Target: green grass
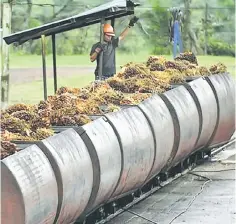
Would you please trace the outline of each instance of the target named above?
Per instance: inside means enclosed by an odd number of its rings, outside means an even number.
[[[11,54],[10,57],[10,68],[29,68],[42,67],[42,57],[39,55],[23,55]],[[90,62],[89,55],[80,55],[62,56],[58,55],[57,58],[57,66],[63,67],[80,66],[90,66],[94,67],[95,63]],[[147,60],[149,54],[146,52],[141,52],[137,54],[117,54],[116,60],[117,64],[118,65],[122,65],[128,62],[132,61],[139,62],[143,62]],[[52,55],[47,55],[46,58],[46,65],[51,68],[53,64],[52,59]]]
[[[10,86],[10,104],[22,102],[27,103],[36,103],[43,99],[43,85],[42,80],[29,83],[19,84],[13,85],[15,86]],[[62,86],[75,87],[82,87],[90,83],[94,78],[94,74],[84,74],[76,75],[72,74],[68,77],[62,77],[58,76],[58,88]],[[10,68],[26,68],[41,67],[41,57],[36,55],[24,56],[15,55],[11,55]],[[216,56],[198,56],[198,60],[199,64],[208,67],[219,62],[223,63],[228,67],[228,71],[235,77],[235,58],[230,57]],[[62,67],[63,66],[95,66],[95,64],[90,63],[88,56],[84,55],[72,56],[57,56],[57,65]],[[138,62],[143,62],[147,60],[149,53],[139,53],[135,55],[122,54],[117,54],[117,66],[122,65],[131,61]],[[48,78],[48,95],[54,94],[53,89],[53,80]],[[47,56],[47,67],[52,65],[52,55]],[[173,59],[170,55],[168,56],[164,56],[168,59]]]
[[[10,104],[14,104],[20,102],[30,104],[35,104],[37,103],[44,98],[43,86],[43,82],[44,81],[41,80],[32,82],[29,83],[19,84],[12,86],[10,86],[10,92],[9,96],[10,100]],[[58,77],[58,88],[62,86],[75,87],[79,88],[85,86],[90,83],[94,79],[94,75],[88,74],[84,74],[86,75],[82,75],[78,76],[79,75],[71,76],[66,78],[64,77],[62,78]],[[47,80],[48,93],[46,94],[51,95],[55,94],[54,93],[54,90],[53,79],[51,78]]]
[[[10,68],[30,68],[41,67],[42,65],[42,57],[39,55],[23,55],[11,54],[10,57]],[[90,62],[89,57],[88,55],[81,55],[63,56],[59,56],[58,54],[57,59],[57,66],[65,67],[74,66],[95,66],[95,64]],[[208,67],[218,62],[221,62],[230,67],[235,66],[235,58],[226,56],[197,56],[200,65],[203,65]],[[146,52],[140,52],[136,54],[117,54],[116,59],[117,61],[117,65],[122,65],[126,63],[131,61],[138,62],[142,62],[146,61],[150,53]],[[47,55],[46,58],[46,64],[48,67],[52,67],[52,55]],[[168,55],[164,55],[167,59],[171,60],[172,56]]]

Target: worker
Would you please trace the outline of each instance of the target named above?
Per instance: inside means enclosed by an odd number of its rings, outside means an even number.
[[[133,27],[138,20],[138,19],[140,19],[135,16],[130,20],[129,24],[120,35],[120,36],[115,38],[115,35],[113,27],[109,24],[104,24],[103,30],[104,34],[104,43],[99,42],[93,45],[90,54],[90,58],[91,62],[97,61],[97,65],[95,71],[95,80],[99,80],[99,61],[101,53],[102,51],[103,53],[103,59],[102,76],[102,80],[104,80],[108,78],[113,76],[116,72],[115,57],[115,48],[119,46],[119,42],[124,39],[128,32],[131,27]]]
[[[170,37],[170,42],[174,43],[173,44],[173,58],[175,59],[177,55],[177,44],[179,47],[179,53],[183,53],[183,46],[181,34],[181,30],[182,18],[183,15],[181,10],[174,7],[169,10],[172,14],[172,19],[171,17],[169,25]]]

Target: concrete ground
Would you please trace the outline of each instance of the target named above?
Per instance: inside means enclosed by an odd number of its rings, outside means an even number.
[[[114,219],[108,222],[110,224],[148,224],[152,223],[165,224],[175,224],[179,223],[196,224],[204,223],[209,224],[236,224],[236,215],[235,200],[236,190],[235,179],[236,175],[235,170],[235,156],[236,152],[235,145],[228,148],[224,151],[218,154],[210,161],[200,166],[199,166],[189,173],[179,178],[163,188],[159,190],[154,194],[121,214]]]

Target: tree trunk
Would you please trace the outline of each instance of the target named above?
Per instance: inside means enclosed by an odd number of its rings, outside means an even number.
[[[28,29],[29,27],[29,20],[31,16],[32,8],[32,0],[27,0],[28,6],[27,4],[27,9],[24,19],[24,25],[25,29]]]
[[[9,99],[9,47],[1,37],[1,54],[2,58],[1,59],[1,107],[3,110],[6,106],[7,107]],[[2,21],[1,19],[2,25],[2,29],[1,34],[2,32],[2,37],[10,35],[11,31],[11,20],[12,10],[10,0],[9,3],[3,3],[1,4],[2,14]]]
[[[183,35],[182,33],[183,41],[183,45],[184,51],[186,51],[190,50],[189,34],[191,19],[191,15],[190,6],[191,0],[184,0],[184,8],[185,6],[184,12],[183,29]]]

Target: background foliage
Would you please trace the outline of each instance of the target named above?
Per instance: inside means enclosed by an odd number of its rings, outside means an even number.
[[[189,50],[198,54],[223,55],[235,56],[235,0],[209,0],[205,1],[193,0],[138,0],[142,5],[136,8],[136,15],[140,17],[141,24],[134,27],[127,38],[120,46],[119,51],[135,54],[141,50],[149,51],[158,54],[170,54],[171,50],[171,43],[169,43],[168,22],[170,15],[167,9],[170,7],[181,7],[184,14],[182,35],[184,43],[185,50]],[[45,23],[57,20],[74,15],[109,1],[110,0],[17,0],[13,0],[12,33],[19,31],[41,25]],[[61,55],[84,54],[88,54],[93,43],[99,41],[99,25],[96,24],[91,26],[63,33],[57,35],[57,54]],[[23,54],[40,54],[41,50],[41,42],[39,40],[26,43],[21,46],[15,46],[10,50]],[[116,33],[119,34],[129,22],[130,17],[117,19],[115,27]],[[47,53],[51,53],[51,40],[47,37]]]

